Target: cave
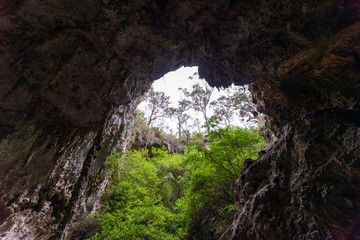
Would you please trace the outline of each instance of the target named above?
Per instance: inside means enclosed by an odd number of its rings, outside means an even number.
[[[5,239],[71,239],[71,224],[83,214],[93,213],[99,207],[99,197],[105,186],[104,161],[113,149],[126,149],[132,129],[136,97],[148,90],[154,80],[182,66],[199,66],[199,75],[212,86],[249,85],[259,110],[266,115],[267,124],[279,140],[270,148],[262,152],[256,162],[247,162],[236,184],[234,196],[238,211],[231,226],[226,233],[227,239],[335,239],[360,239],[360,0],[283,1],[267,0],[223,0],[217,1],[157,0],[79,0],[75,1],[33,0],[4,0],[0,7],[0,225],[0,238]]]

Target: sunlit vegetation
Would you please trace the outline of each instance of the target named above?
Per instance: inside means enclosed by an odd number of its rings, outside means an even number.
[[[205,148],[202,143],[192,143],[188,145],[184,155],[170,154],[164,149],[152,149],[151,156],[148,150],[134,151],[123,153],[115,153],[108,158],[107,164],[111,180],[111,184],[108,188],[104,197],[104,208],[96,215],[101,231],[90,239],[216,239],[230,224],[235,211],[232,196],[233,185],[241,171],[245,158],[257,158],[257,153],[264,144],[259,136],[248,129],[242,129],[237,127],[212,131],[209,136],[210,143]]]
[[[154,122],[159,118],[174,118],[177,122],[177,131],[172,137],[187,143],[184,154],[171,154],[163,147],[146,147],[132,151],[114,153],[108,158],[106,164],[110,182],[103,197],[103,207],[94,217],[98,231],[91,239],[159,239],[163,240],[190,239],[203,240],[218,239],[230,225],[236,212],[233,200],[233,194],[234,184],[242,170],[245,159],[256,159],[260,150],[265,146],[264,140],[259,136],[255,121],[261,119],[249,111],[254,111],[249,94],[245,90],[240,88],[228,92],[228,96],[222,96],[217,100],[210,102],[211,89],[195,85],[191,91],[180,89],[184,95],[177,108],[169,107],[169,99],[163,94],[151,90],[144,99],[148,102],[150,113],[146,114],[139,112],[135,122],[135,129],[145,128],[146,132],[153,131],[165,135],[166,130],[159,128],[154,128]],[[203,123],[192,127],[186,122],[190,119],[189,108],[199,112],[203,115]],[[243,128],[233,125],[232,121],[235,116],[241,117],[254,122],[251,127]],[[213,114],[208,116],[208,107],[213,107]]]
[[[149,151],[145,149],[141,151],[135,151],[124,153],[115,153],[109,157],[107,162],[109,171],[111,175],[111,186],[108,188],[104,197],[104,206],[101,212],[97,214],[98,222],[102,230],[91,239],[182,239],[186,233],[182,226],[184,225],[177,216],[178,212],[176,205],[176,200],[182,197],[184,191],[183,176],[185,172],[185,167],[181,164],[183,156],[175,154],[168,154],[164,149],[153,149],[153,156],[149,156]]]

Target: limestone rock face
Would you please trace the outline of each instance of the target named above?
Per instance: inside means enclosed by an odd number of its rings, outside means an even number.
[[[106,0],[3,0],[0,7],[0,236],[4,239],[69,239],[69,226],[79,215],[94,211],[98,205],[99,195],[107,182],[103,163],[113,148],[126,149],[132,128],[136,97],[148,90],[152,82],[167,72],[183,66],[199,66],[199,73],[213,86],[227,86],[233,83],[250,85],[259,109],[267,115],[268,124],[280,140],[255,162],[249,162],[238,180],[235,196],[239,211],[227,236],[236,239],[357,239],[359,219],[359,143],[360,49],[360,1],[350,0],[292,1],[258,0],[253,1],[213,0],[161,0],[157,1],[143,0],[124,1]]]
[[[132,151],[133,150],[140,150],[145,148],[151,151],[151,148],[155,147],[156,148],[160,148],[164,147],[169,153],[184,154],[185,146],[185,141],[181,141],[171,136],[163,136],[165,135],[152,130],[144,130],[140,129],[140,131],[133,131],[131,146]]]
[[[232,229],[232,236],[237,239],[357,239],[360,235],[359,209],[360,199],[359,171],[360,140],[360,112],[358,108],[353,110],[345,111],[336,109],[316,111],[288,124],[284,128],[285,133],[270,150],[263,152],[257,161],[247,161],[244,169],[236,184],[235,197],[238,210]]]

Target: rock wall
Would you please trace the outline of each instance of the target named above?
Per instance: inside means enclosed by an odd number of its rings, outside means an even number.
[[[360,92],[360,2],[355,0],[292,1],[259,0],[251,1],[135,0],[131,1],[99,0],[58,1],[54,0],[3,0],[0,6],[0,220],[0,237],[4,239],[65,239],[71,222],[80,215],[94,211],[106,181],[103,162],[113,148],[125,149],[131,129],[136,97],[148,90],[152,81],[181,66],[199,66],[199,73],[213,86],[227,86],[233,83],[250,85],[260,111],[266,113],[269,126],[277,135],[279,141],[255,162],[249,162],[239,179],[235,196],[239,211],[227,236],[236,239],[356,239],[359,213],[358,188],[359,137],[358,108]]]
[[[106,121],[104,130],[98,132],[80,128],[73,129],[62,126],[47,126],[45,130],[30,121],[16,132],[2,141],[1,148],[2,166],[1,170],[2,182],[1,189],[2,215],[2,223],[0,230],[2,239],[53,239],[65,238],[71,222],[81,215],[94,212],[99,206],[100,195],[106,185],[106,176],[103,165],[104,161],[114,147],[125,148],[130,140],[129,137],[131,132],[133,113],[132,105],[124,107],[121,106],[113,111],[111,117]]]
[[[257,161],[247,161],[244,169],[236,184],[235,197],[238,210],[230,235],[235,239],[339,239],[357,239],[360,235],[360,213],[358,208],[360,201],[359,169],[360,151],[360,109],[356,108],[352,110],[327,109],[314,112],[288,124],[284,128],[285,133],[269,151],[263,152]]]

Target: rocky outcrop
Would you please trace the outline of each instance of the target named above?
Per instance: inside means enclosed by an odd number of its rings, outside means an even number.
[[[164,148],[170,153],[180,154],[184,154],[185,146],[185,140],[182,141],[172,136],[167,134],[161,130],[157,128],[152,128],[148,127],[145,123],[140,121],[136,121],[132,130],[131,143],[130,141],[131,147],[130,145],[131,150],[138,150],[147,149],[151,152],[151,148]]]
[[[360,162],[360,109],[348,110],[331,109],[316,111],[286,125],[283,129],[285,133],[269,151],[263,152],[257,161],[247,161],[244,169],[236,184],[235,197],[237,207],[239,211],[234,222],[231,235],[236,239],[319,239],[357,239],[360,233],[360,215],[358,207],[360,203],[360,188],[359,184]]]
[[[93,212],[99,207],[99,197],[106,185],[106,177],[103,164],[106,158],[117,144],[126,147],[130,140],[129,138],[132,125],[133,110],[131,105],[126,107],[120,107],[114,110],[111,116],[106,122],[106,129],[97,132],[86,129],[73,129],[62,126],[49,126],[43,130],[33,122],[29,122],[15,134],[10,135],[7,139],[2,141],[1,152],[2,156],[1,169],[2,183],[1,187],[2,195],[3,210],[5,216],[0,227],[1,236],[5,239],[51,239],[65,238],[67,230],[73,220],[82,215]],[[15,161],[20,159],[24,161]]]
[[[142,131],[138,131],[133,134],[132,139],[133,137],[132,142],[131,149],[136,150],[145,149],[149,149],[151,152],[151,148],[164,148],[170,153],[172,153],[183,154],[185,149],[185,141],[181,141],[177,139],[170,135],[163,134],[150,129],[147,130],[143,129]]]
[[[213,86],[227,86],[233,83],[250,85],[260,111],[267,115],[269,126],[280,140],[255,163],[248,164],[238,180],[236,199],[239,204],[239,211],[231,232],[234,239],[288,239],[287,231],[294,231],[293,239],[356,239],[359,210],[357,183],[359,179],[357,166],[359,159],[357,109],[360,93],[360,2],[353,0],[289,1],[241,1],[138,0],[130,1],[96,0],[61,1],[46,0],[4,0],[0,7],[0,219],[0,236],[4,239],[65,239],[72,221],[82,214],[92,212],[96,207],[99,195],[106,182],[103,163],[107,155],[115,148],[125,149],[131,132],[136,97],[148,90],[152,81],[181,66],[199,65],[199,73]]]

